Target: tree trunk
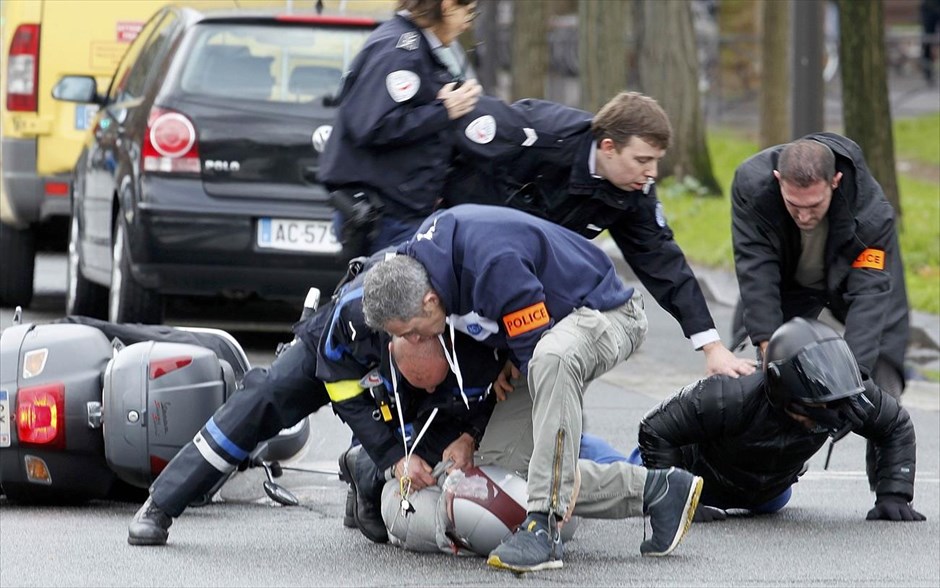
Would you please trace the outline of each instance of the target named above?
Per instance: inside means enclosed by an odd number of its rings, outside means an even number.
[[[511,93],[513,101],[523,98],[544,98],[549,54],[547,29],[549,9],[546,3],[541,0],[513,1],[512,47],[512,74]]]
[[[699,69],[696,40],[693,28],[691,6],[688,0],[642,0],[637,4],[638,60],[640,86],[644,93],[656,99],[669,116],[673,129],[673,138],[669,149],[659,168],[660,177],[674,176],[681,181],[689,175],[696,179],[709,194],[721,194],[721,189],[714,174],[705,138],[705,126],[699,86]]]
[[[497,95],[498,70],[499,66],[497,53],[498,49],[498,21],[497,14],[499,7],[498,0],[478,0],[478,7],[480,14],[474,24],[472,41],[467,45],[468,51],[472,49],[471,61],[475,64],[477,77],[483,88],[485,94],[492,95]],[[465,33],[460,39],[465,42],[468,37]]]
[[[759,144],[764,148],[788,142],[790,125],[789,112],[790,82],[789,36],[790,26],[790,0],[775,0],[760,3],[762,29],[761,42],[760,128]]]
[[[581,0],[578,5],[579,62],[581,91],[581,107],[591,112],[595,112],[616,94],[626,89],[627,79],[627,69],[631,52],[628,47],[628,32],[630,28],[630,16],[626,3],[619,1],[610,2],[605,0]]]
[[[840,60],[843,101],[843,123],[846,136],[857,142],[864,152],[865,159],[872,174],[882,187],[885,195],[894,208],[899,220],[901,215],[901,208],[896,175],[892,123],[886,77],[886,66],[883,3],[878,0],[839,0],[840,23],[852,25],[840,27]]]

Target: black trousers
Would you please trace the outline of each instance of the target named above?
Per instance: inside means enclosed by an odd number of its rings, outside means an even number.
[[[316,379],[316,356],[300,341],[280,354],[268,368],[254,368],[247,373],[243,381],[243,387],[218,409],[196,436],[172,460],[150,487],[152,501],[169,515],[178,517],[191,502],[207,493],[234,470],[259,443],[274,436],[282,429],[291,426],[330,402],[329,397],[323,383]]]

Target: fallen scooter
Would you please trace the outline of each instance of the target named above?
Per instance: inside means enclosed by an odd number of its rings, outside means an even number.
[[[114,324],[83,317],[68,317],[60,323],[22,324],[18,308],[12,325],[0,334],[0,489],[10,501],[30,503],[73,503],[96,499],[143,500],[149,486],[180,449],[189,442],[221,404],[240,391],[240,382],[250,367],[246,353],[230,334],[216,329]],[[308,418],[257,446],[239,469],[262,467],[265,473],[264,492],[279,504],[296,505],[298,500],[274,481],[283,471],[279,462],[295,456],[305,448],[310,430]],[[303,318],[315,312],[320,292],[312,288],[305,302]],[[201,499],[207,502],[227,479]]]

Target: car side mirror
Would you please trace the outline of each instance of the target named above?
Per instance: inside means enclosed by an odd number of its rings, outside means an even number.
[[[57,100],[69,102],[86,103],[96,103],[100,100],[97,95],[97,86],[95,78],[90,76],[63,76],[52,89],[52,97]]]

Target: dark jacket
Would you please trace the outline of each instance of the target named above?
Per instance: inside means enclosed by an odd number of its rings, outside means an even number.
[[[715,327],[700,287],[669,227],[654,187],[646,195],[641,191],[624,191],[589,173],[589,160],[593,139],[590,113],[547,101],[524,100],[508,105],[496,99],[483,96],[472,113],[461,118],[456,140],[459,157],[445,191],[450,204],[472,202],[512,206],[550,220],[591,239],[607,229],[636,275],[664,309],[678,321],[686,337]]]
[[[639,427],[639,445],[644,464],[647,468],[683,467],[704,478],[703,503],[712,505],[753,508],[776,497],[796,481],[804,463],[824,445],[829,436],[810,432],[782,411],[772,407],[766,396],[763,373],[759,372],[745,377],[712,376],[694,383],[664,401],[644,417]],[[869,379],[863,393],[872,403],[863,425],[854,432],[873,441],[877,450],[877,495],[896,494],[912,501],[915,470],[915,432],[907,411],[890,395],[882,392]]]
[[[340,288],[330,301],[311,318],[295,326],[295,331],[309,350],[317,356],[317,378],[324,382],[330,395],[334,412],[349,426],[375,464],[383,470],[404,457],[404,449],[399,432],[400,424],[392,390],[388,348],[389,336],[383,332],[374,332],[366,325],[362,311],[362,278],[379,255],[373,257],[360,274]],[[506,355],[496,355],[493,350],[474,343],[468,336],[457,334],[457,354],[471,369],[464,370],[464,391],[469,401],[469,408],[463,401],[453,373],[432,394],[413,388],[402,379],[398,390],[405,422],[413,425],[416,434],[435,407],[440,410],[414,452],[430,464],[438,463],[443,450],[463,433],[469,433],[479,441],[495,405],[495,395],[488,389],[506,360]],[[378,375],[378,380],[369,380],[371,374]]]
[[[544,333],[576,308],[584,307],[604,311],[620,307],[632,298],[633,290],[621,282],[608,256],[584,238],[562,227],[516,210],[477,205],[464,205],[438,212],[423,223],[415,237],[399,247],[399,252],[417,259],[427,271],[433,289],[439,296],[454,327],[491,347],[509,350],[512,361],[524,374],[537,342]]]
[[[452,151],[452,123],[442,102],[435,97],[443,85],[454,81],[454,77],[434,55],[422,31],[408,18],[397,15],[373,32],[353,62],[341,93],[339,109],[330,138],[320,161],[319,178],[331,189],[347,186],[366,187],[377,191],[384,202],[386,214],[403,219],[425,218],[440,198]]]
[[[845,339],[855,355],[862,373],[870,375],[878,359],[885,358],[903,378],[903,363],[909,335],[908,305],[893,210],[866,165],[859,145],[846,138],[829,132],[805,136],[831,147],[836,157],[836,171],[844,173],[839,186],[834,192],[828,215],[829,233],[825,252],[826,292],[819,292],[820,303],[814,310],[816,314],[824,304],[845,324]],[[800,231],[786,210],[774,172],[783,145],[764,150],[745,161],[736,172],[732,187],[732,231],[737,275],[745,312],[743,321],[754,344],[768,340],[777,327],[795,316],[807,316],[807,309],[787,308],[787,302],[814,294],[797,283],[794,278],[801,251]],[[883,269],[879,269],[859,256],[883,255]]]

